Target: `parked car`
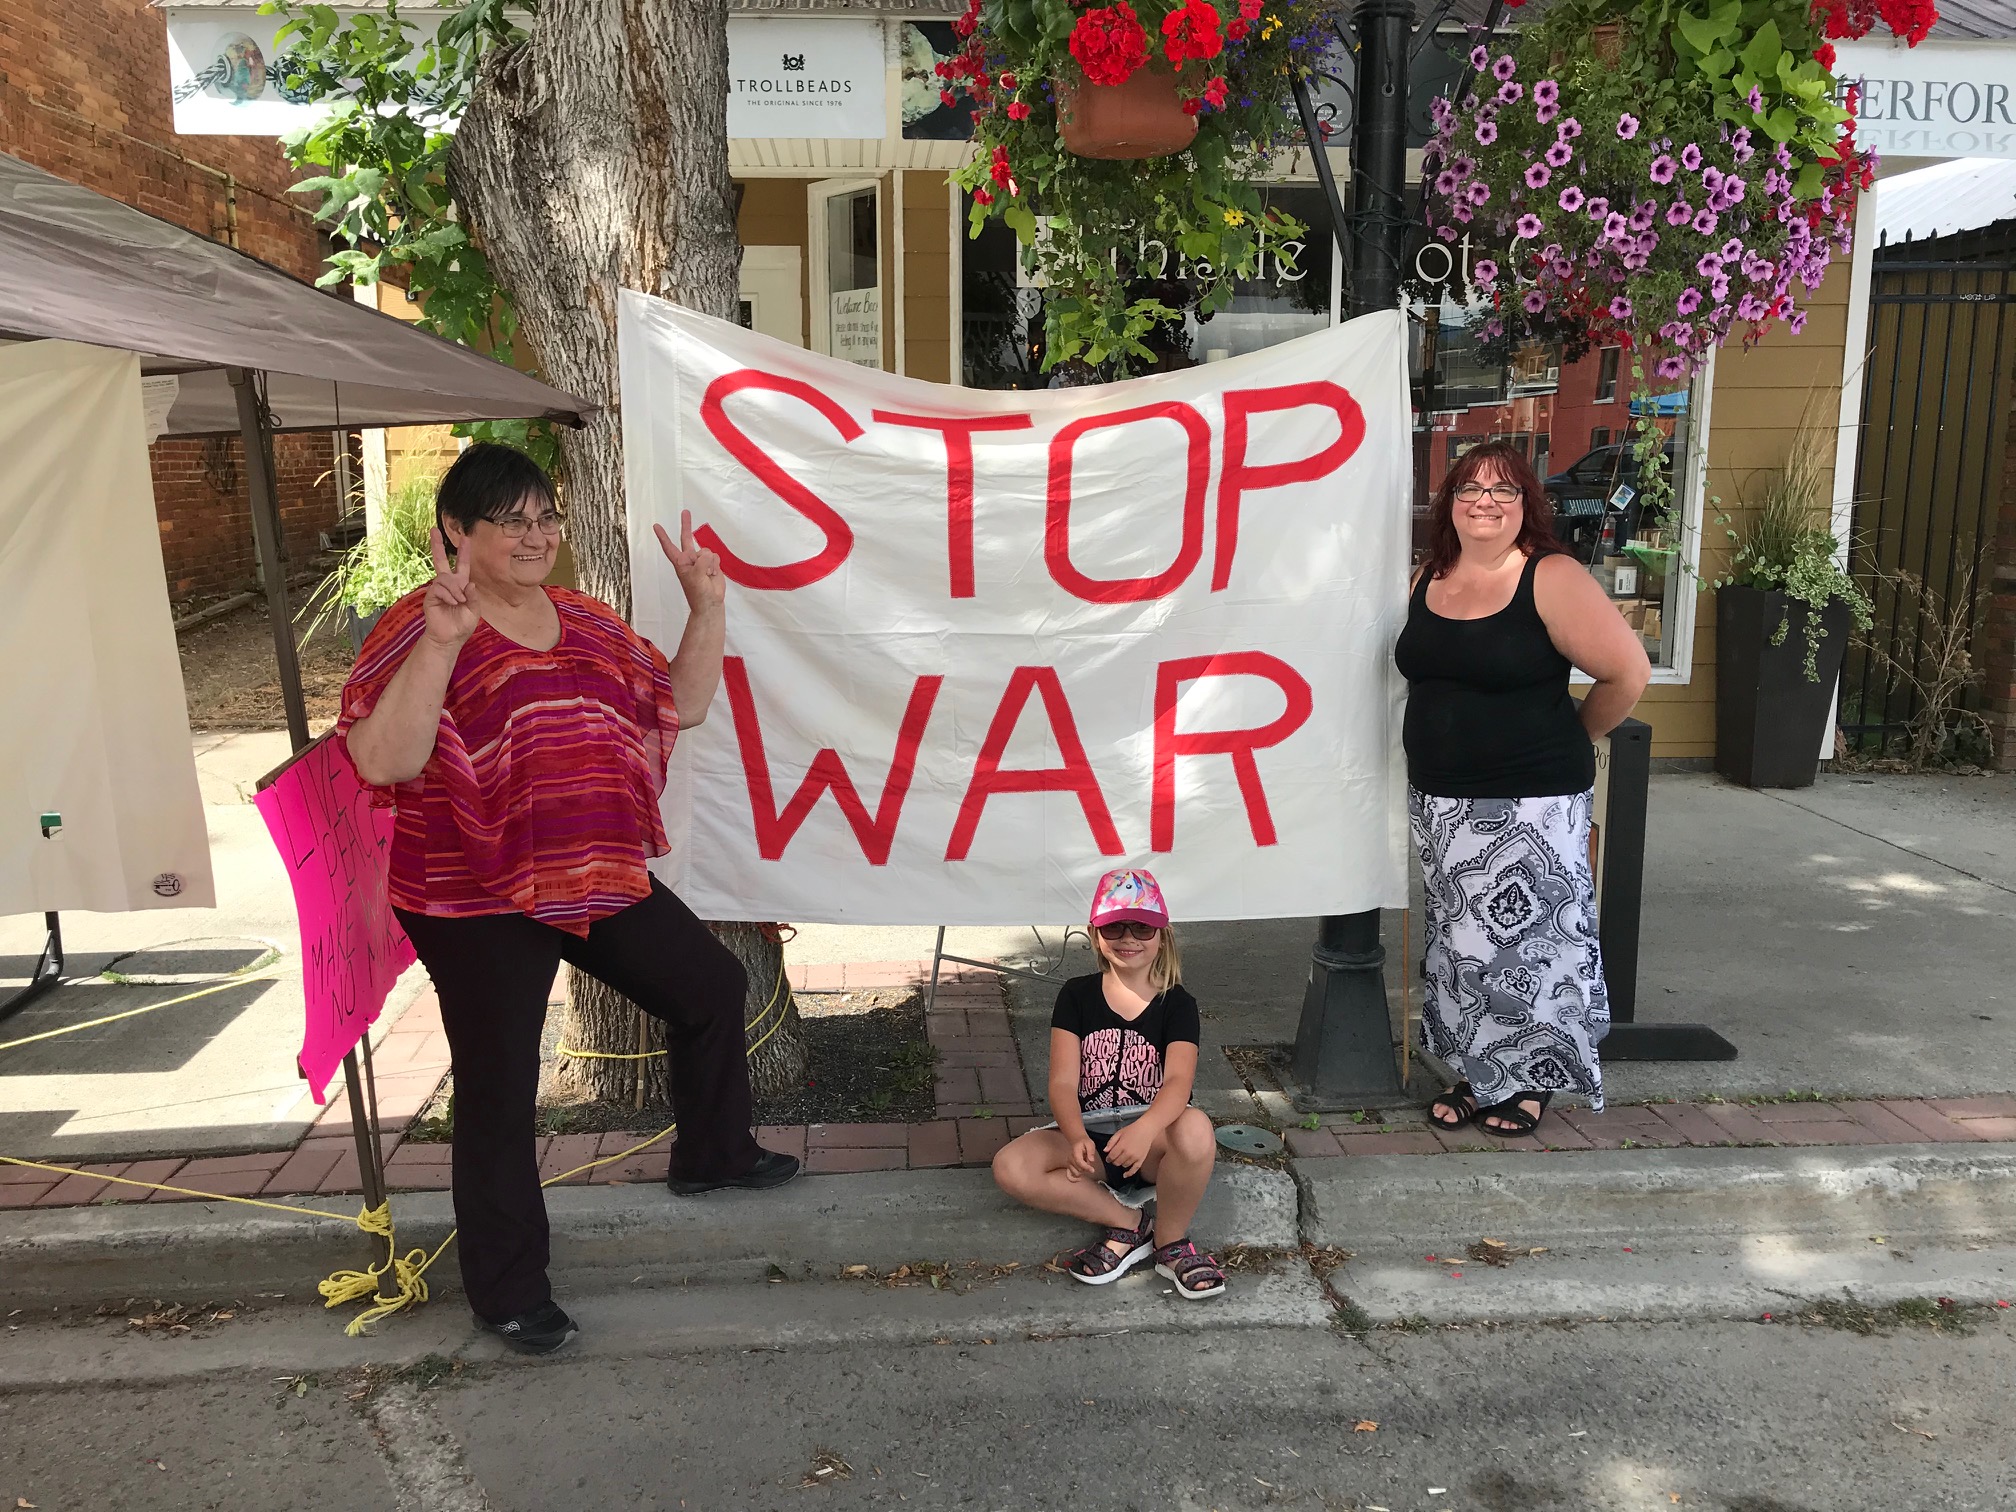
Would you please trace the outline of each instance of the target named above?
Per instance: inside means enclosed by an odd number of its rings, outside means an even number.
[[[1613,549],[1636,534],[1640,527],[1640,463],[1635,455],[1635,442],[1627,441],[1596,447],[1562,471],[1546,477],[1545,484],[1553,501],[1560,531],[1584,561],[1593,559],[1598,543],[1607,535]],[[1620,510],[1609,503],[1620,484],[1630,486],[1633,496]],[[1665,464],[1669,478],[1675,463],[1675,446],[1669,441],[1665,449]]]

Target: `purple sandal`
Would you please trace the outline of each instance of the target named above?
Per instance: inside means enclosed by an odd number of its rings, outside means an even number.
[[[1105,1228],[1098,1241],[1075,1252],[1070,1257],[1066,1267],[1074,1278],[1089,1285],[1103,1285],[1118,1280],[1137,1264],[1154,1253],[1152,1216],[1145,1215],[1137,1228]],[[1126,1250],[1116,1251],[1109,1242],[1127,1245]]]
[[[1178,1296],[1187,1299],[1202,1299],[1221,1294],[1226,1288],[1226,1275],[1217,1261],[1207,1253],[1199,1250],[1188,1236],[1181,1240],[1163,1246],[1155,1251],[1156,1271],[1173,1282]]]

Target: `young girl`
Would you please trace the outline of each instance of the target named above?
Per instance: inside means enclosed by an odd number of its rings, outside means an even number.
[[[1216,1296],[1225,1289],[1225,1273],[1189,1236],[1189,1227],[1209,1181],[1215,1158],[1215,1132],[1208,1115],[1188,1105],[1198,1063],[1199,1015],[1195,999],[1182,988],[1176,940],[1159,886],[1146,870],[1116,870],[1099,879],[1089,920],[1101,971],[1065,983],[1053,1012],[1048,1093],[1056,1124],[1023,1134],[999,1151],[992,1165],[1003,1192],[1030,1206],[1103,1225],[1102,1237],[1070,1257],[1070,1273],[1087,1284],[1106,1285],[1149,1256],[1186,1300]],[[1132,1212],[1151,1196],[1156,1200],[1152,1216]]]

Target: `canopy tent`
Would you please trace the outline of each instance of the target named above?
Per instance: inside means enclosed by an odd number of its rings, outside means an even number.
[[[136,354],[143,374],[177,379],[162,433],[183,436],[242,436],[249,501],[292,746],[298,751],[310,742],[281,553],[270,440],[273,433],[532,417],[576,425],[595,407],[472,350],[313,286],[249,256],[0,153],[0,342],[65,341]],[[60,980],[63,946],[53,912],[47,946],[28,987],[0,1005],[2,1016]]]

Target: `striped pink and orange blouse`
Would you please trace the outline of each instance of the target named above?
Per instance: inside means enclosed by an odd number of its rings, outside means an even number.
[[[658,803],[678,725],[665,656],[600,602],[572,590],[548,586],[562,631],[550,650],[528,650],[483,622],[461,649],[448,687],[434,751],[417,779],[373,791],[374,802],[397,805],[388,893],[396,907],[435,917],[465,917],[520,912],[576,935],[648,894],[647,860],[668,850]],[[338,737],[370,712],[424,630],[423,588],[390,605],[371,633],[343,691]]]

